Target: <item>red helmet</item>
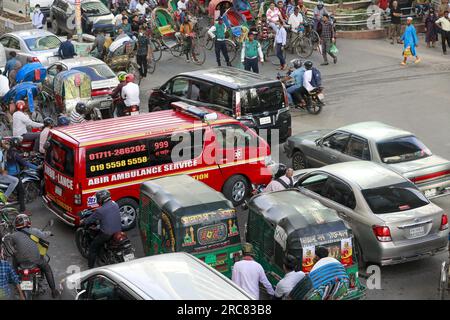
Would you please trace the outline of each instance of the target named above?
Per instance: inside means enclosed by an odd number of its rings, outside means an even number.
[[[23,100],[18,100],[16,103],[16,111],[21,111],[23,112],[25,110],[26,104]]]
[[[14,221],[15,227],[16,229],[20,229],[31,226],[31,222],[29,217],[25,214],[20,214],[16,216]]]
[[[127,74],[126,77],[126,83],[133,82],[134,82],[135,78],[136,77],[132,74]]]

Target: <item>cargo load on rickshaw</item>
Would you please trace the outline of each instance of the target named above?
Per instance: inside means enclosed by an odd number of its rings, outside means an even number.
[[[253,244],[256,256],[255,260],[261,264],[266,272],[269,280],[275,286],[284,276],[283,261],[286,256],[290,255],[297,258],[297,271],[302,271],[308,275],[291,293],[291,299],[337,299],[360,299],[364,296],[365,288],[359,281],[357,260],[354,249],[354,239],[352,231],[338,215],[336,211],[323,205],[318,201],[308,197],[297,190],[285,190],[271,193],[264,193],[254,196],[248,203],[249,211],[246,237],[246,241]],[[339,280],[328,283],[321,283],[316,288],[312,284],[322,278],[308,277],[316,261],[314,252],[319,246],[327,248],[330,256],[341,262],[346,272]]]
[[[205,184],[187,175],[175,175],[151,180],[142,184],[140,190],[140,213],[138,222],[145,255],[151,255],[181,251],[191,253],[231,279],[231,270],[235,258],[241,254],[241,243],[236,211],[231,202],[224,197],[220,192],[216,191]]]

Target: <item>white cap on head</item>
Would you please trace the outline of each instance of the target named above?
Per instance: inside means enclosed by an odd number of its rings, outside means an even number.
[[[413,18],[411,17],[407,17],[407,20],[413,20]]]

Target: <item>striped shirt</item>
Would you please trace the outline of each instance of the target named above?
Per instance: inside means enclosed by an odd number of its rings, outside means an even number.
[[[79,114],[75,109],[73,109],[70,115],[70,123],[73,124],[83,123],[86,122],[86,121],[83,115]]]
[[[280,20],[279,19],[280,12],[278,8],[276,6],[273,11],[269,8],[266,13],[267,21],[270,22],[275,23]]]

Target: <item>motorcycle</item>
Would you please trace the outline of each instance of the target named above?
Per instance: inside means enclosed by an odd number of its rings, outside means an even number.
[[[124,103],[123,105],[123,101],[121,97],[118,97],[113,99],[113,105],[114,113],[116,113],[118,118],[119,117],[134,115],[138,115],[139,113],[139,109],[140,109],[139,105],[135,105],[127,107]]]
[[[324,100],[323,87],[319,87],[309,92],[309,96],[306,99],[306,104],[302,104],[300,103],[303,99],[298,89],[293,94],[294,108],[306,110],[309,114],[315,114],[315,115],[320,113],[324,104],[323,100]],[[286,88],[288,88],[295,84],[295,80],[289,75],[293,70],[289,70],[287,74],[283,76],[279,73],[277,73],[277,79],[284,83]]]
[[[26,300],[31,300],[40,295],[43,295],[46,291],[45,287],[46,287],[44,276],[39,266],[32,264],[20,264],[17,269],[17,273],[19,276],[21,282],[20,285]],[[54,221],[52,218],[42,230],[43,231],[49,227],[53,227]],[[50,258],[46,253],[45,257],[47,260],[47,264],[50,260]],[[53,236],[53,234],[50,235]]]
[[[97,259],[97,263],[101,265],[115,264],[117,263],[130,261],[135,259],[134,253],[135,251],[126,233],[121,231],[114,234],[109,241],[108,240],[98,254]],[[93,224],[80,226],[76,231],[75,238],[77,247],[81,255],[87,259],[89,254],[89,248],[92,242],[97,235],[99,230],[95,224]],[[79,217],[83,219],[87,218],[93,214],[94,210],[85,209],[79,213]]]

